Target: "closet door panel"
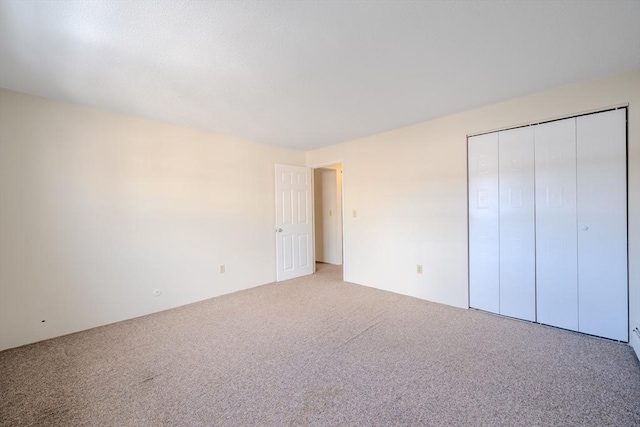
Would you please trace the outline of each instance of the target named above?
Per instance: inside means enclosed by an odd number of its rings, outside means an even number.
[[[469,189],[469,260],[470,282],[470,306],[479,309],[499,313],[499,227],[498,192],[498,133],[493,133],[469,138],[468,145]]]
[[[535,321],[535,246],[534,193],[534,144],[532,126],[499,132],[499,192],[500,286],[500,314],[531,321]]]
[[[579,321],[579,331],[586,333],[624,341],[628,341],[627,264],[626,140],[626,110],[616,110],[577,118],[578,233]]]
[[[578,297],[577,250],[576,157],[576,119],[572,118],[535,126],[535,170],[536,258],[536,267],[537,321],[541,323],[578,331]]]

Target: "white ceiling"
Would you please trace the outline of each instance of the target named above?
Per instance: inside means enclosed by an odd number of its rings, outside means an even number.
[[[551,88],[640,68],[640,1],[522,1],[328,2],[96,1],[1,1],[0,6],[0,87],[88,105],[266,143],[307,150],[398,128],[444,115]]]

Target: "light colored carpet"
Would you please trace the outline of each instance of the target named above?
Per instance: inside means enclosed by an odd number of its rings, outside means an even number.
[[[314,276],[264,286],[175,309],[15,349],[0,352],[0,424],[4,426],[52,425],[61,426],[320,426],[341,425],[364,426],[459,425],[640,425],[640,363],[627,345],[474,311],[459,309],[342,282],[340,267],[322,265]]]

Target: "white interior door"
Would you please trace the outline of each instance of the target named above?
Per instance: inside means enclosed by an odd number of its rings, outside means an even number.
[[[311,174],[311,168],[276,164],[275,168],[276,174],[275,186],[276,192],[276,232],[277,268],[277,280],[281,281],[314,273],[313,256],[312,189]]]
[[[578,330],[577,234],[576,175],[576,145],[575,118],[571,118],[535,126],[536,252],[537,300],[537,322],[572,330]]]
[[[499,263],[500,277],[499,281],[500,293],[500,314],[531,321],[535,321],[535,243],[534,200],[534,144],[532,127],[523,127],[499,132],[499,243],[500,259]]]
[[[601,113],[577,117],[577,128],[578,252],[579,301],[579,331],[586,333],[623,341],[628,341],[627,232],[626,172],[626,111],[622,109]]]
[[[498,132],[469,138],[468,145],[469,180],[469,248],[470,296],[470,306],[479,309],[499,313],[500,304],[499,285],[499,217],[498,180]]]

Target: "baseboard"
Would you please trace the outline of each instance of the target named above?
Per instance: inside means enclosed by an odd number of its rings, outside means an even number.
[[[640,327],[638,326],[631,331],[629,339],[629,344],[631,345],[635,352],[638,359],[640,360]]]

